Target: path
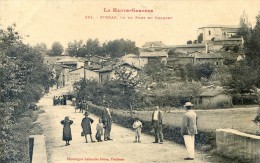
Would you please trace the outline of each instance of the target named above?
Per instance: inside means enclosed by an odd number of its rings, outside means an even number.
[[[84,117],[82,113],[75,113],[74,109],[71,105],[63,106],[52,106],[52,97],[55,95],[59,95],[66,91],[66,89],[61,89],[59,90],[53,91],[47,96],[41,99],[38,105],[43,107],[45,113],[39,115],[38,121],[42,124],[46,141],[48,161],[50,163],[95,162],[112,162],[131,162],[129,163],[143,162],[147,163],[152,162],[207,162],[207,155],[202,153],[196,152],[196,159],[193,161],[186,161],[182,159],[187,156],[186,149],[182,146],[169,141],[165,141],[164,144],[153,144],[154,137],[142,134],[142,143],[133,143],[134,137],[134,133],[132,130],[124,128],[113,123],[111,136],[113,141],[90,143],[85,143],[84,137],[79,136],[82,130],[80,124],[83,117]],[[74,122],[72,126],[72,140],[69,146],[64,146],[65,143],[62,139],[62,126],[60,122],[65,116],[69,116]],[[96,132],[95,126],[98,121],[98,117],[91,115],[89,116],[94,119],[94,124],[92,124],[92,133]]]

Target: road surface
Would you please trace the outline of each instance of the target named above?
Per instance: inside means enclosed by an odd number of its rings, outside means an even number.
[[[212,162],[207,154],[196,151],[196,158],[192,161],[187,161],[183,160],[187,155],[185,147],[170,141],[165,141],[164,144],[153,144],[154,138],[155,137],[143,134],[141,137],[142,143],[134,143],[134,134],[133,130],[124,128],[114,123],[113,122],[111,135],[112,141],[99,142],[91,143],[85,143],[85,139],[80,134],[82,130],[81,125],[81,121],[84,116],[82,113],[75,113],[74,107],[71,106],[69,102],[67,106],[52,106],[52,99],[54,95],[61,95],[66,93],[66,87],[58,90],[54,90],[40,100],[38,106],[45,110],[46,113],[40,114],[37,121],[40,123],[43,128],[46,141],[48,160],[49,163],[62,163],[85,162],[113,162],[136,163],[140,162],[144,163],[157,162]],[[72,141],[70,142],[70,146],[65,146],[65,142],[62,139],[62,126],[60,122],[65,116],[69,116],[74,122],[71,127],[72,129]],[[93,139],[97,129],[95,129],[99,117],[95,116],[91,113],[90,117],[94,119],[92,126]]]

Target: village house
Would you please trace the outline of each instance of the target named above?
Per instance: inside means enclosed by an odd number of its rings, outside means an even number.
[[[86,60],[85,59],[86,65],[88,65],[89,66],[98,64],[99,65],[100,65],[104,62],[106,62],[110,60],[111,59],[107,57],[97,56],[99,55],[94,55],[92,56],[88,56]]]
[[[203,41],[209,41],[213,39],[223,39],[232,37],[236,35],[238,31],[239,27],[238,25],[207,25],[209,26],[205,26],[198,28],[198,35],[202,33],[203,37]]]
[[[104,83],[106,80],[116,78],[116,74],[115,73],[116,69],[122,68],[126,69],[126,73],[128,70],[128,72],[132,72],[131,76],[129,77],[132,78],[133,78],[137,76],[138,75],[138,71],[142,70],[141,69],[141,68],[130,64],[125,62],[120,62],[122,63],[117,63],[114,65],[110,65],[106,67],[104,67],[96,71],[97,72],[99,73],[99,83]]]
[[[72,84],[81,80],[82,79],[84,79],[84,77],[89,80],[93,79],[94,80],[99,81],[99,73],[94,70],[88,69],[86,67],[84,71],[84,67],[81,67],[81,68],[69,71],[68,75],[69,79],[69,83]]]
[[[168,51],[166,50],[162,50],[158,51],[146,51],[140,52],[140,56],[139,56],[142,61],[143,65],[148,64],[148,63],[151,64],[155,62],[158,62],[159,61],[166,64],[167,62],[168,55]],[[143,67],[142,64],[141,67]]]
[[[199,43],[197,44],[192,44],[180,45],[166,46],[166,48],[173,49],[175,53],[190,53],[196,51],[205,51],[206,49],[206,44],[204,43]]]
[[[169,57],[167,64],[168,65],[173,67],[179,64],[185,65],[188,64],[197,64],[210,63],[217,66],[222,66],[224,61],[224,60],[223,56],[219,53],[215,53],[211,52],[209,53],[197,52],[193,52],[188,54],[184,53],[177,53],[176,55]]]
[[[197,98],[197,106],[199,106],[201,108],[219,108],[232,107],[232,96],[226,93],[225,92],[223,88],[224,87],[214,86],[207,86],[209,87],[205,87],[202,92]]]
[[[122,61],[135,66],[140,67],[144,67],[146,63],[147,65],[148,61],[148,58],[142,58],[138,55],[133,54],[130,54],[122,56]]]
[[[223,56],[219,53],[204,53],[196,52],[191,54],[194,56],[194,64],[197,64],[210,63],[217,66],[222,66],[223,64],[223,60],[224,62]]]
[[[165,47],[165,45],[160,41],[154,41],[150,42],[147,42],[143,45],[141,49],[144,50],[154,51],[155,50],[163,50],[161,49]]]
[[[71,68],[72,69],[77,69],[83,66],[84,66],[84,61],[81,59],[80,59],[73,57],[67,57],[63,58],[59,60],[58,60],[54,63],[57,65],[65,65]]]

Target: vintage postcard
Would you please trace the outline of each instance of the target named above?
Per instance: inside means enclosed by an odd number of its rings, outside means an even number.
[[[260,162],[259,114],[257,116],[260,97],[258,91],[259,86],[260,16],[260,0],[254,0],[105,0],[0,0],[0,32],[1,74],[1,107],[10,109],[1,109],[1,142],[7,143],[2,149],[0,162],[64,163],[83,162],[124,162],[128,163],[169,162]]]

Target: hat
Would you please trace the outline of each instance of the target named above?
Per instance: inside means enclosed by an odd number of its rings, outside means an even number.
[[[186,102],[184,106],[185,107],[189,106],[193,106],[194,105],[190,102]]]
[[[84,115],[86,116],[91,115],[87,112],[85,112]]]
[[[66,115],[65,120],[69,120],[69,117],[67,116]]]

